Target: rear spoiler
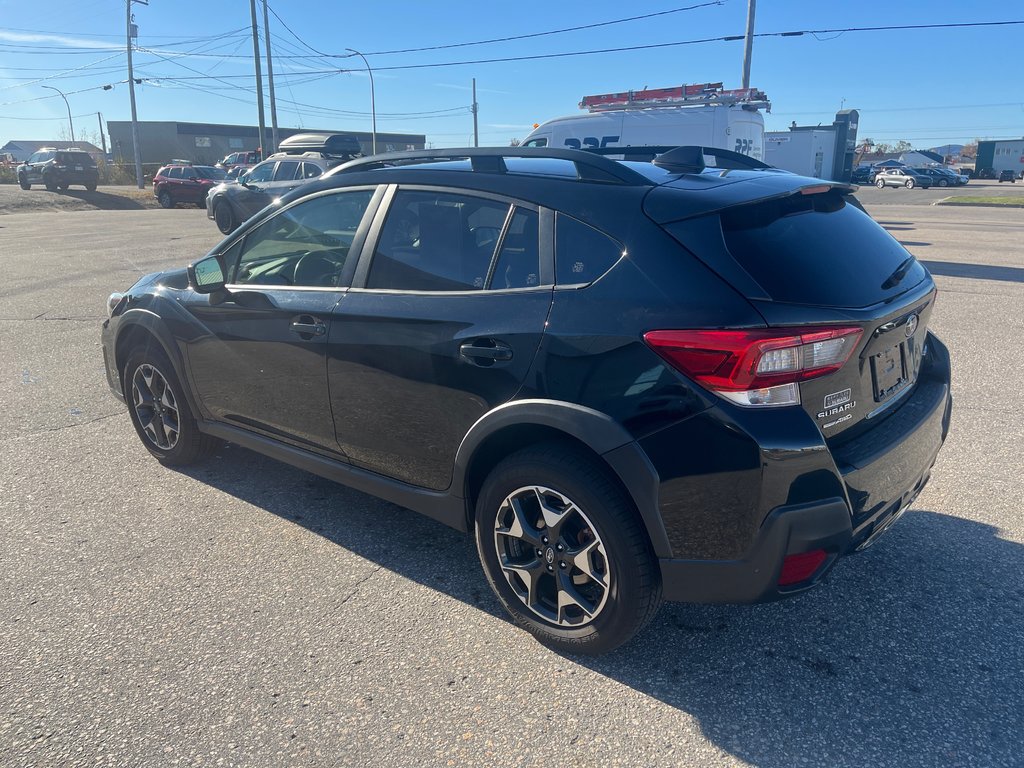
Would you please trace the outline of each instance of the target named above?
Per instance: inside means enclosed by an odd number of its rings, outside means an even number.
[[[778,170],[771,166],[747,155],[716,147],[692,146],[628,146],[622,147],[584,148],[589,152],[602,155],[621,155],[626,160],[648,161],[671,172],[686,174],[699,174],[709,167],[724,170],[761,170],[765,169]]]

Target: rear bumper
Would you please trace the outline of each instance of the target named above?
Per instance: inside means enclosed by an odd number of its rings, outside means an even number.
[[[818,503],[779,508],[767,517],[752,550],[742,559],[726,561],[664,559],[660,561],[664,595],[667,600],[702,603],[749,603],[767,601],[802,592],[816,584],[842,554],[849,550],[853,536],[849,509],[844,499],[834,498]],[[785,555],[824,549],[829,556],[815,574],[805,582],[782,589],[777,585]]]

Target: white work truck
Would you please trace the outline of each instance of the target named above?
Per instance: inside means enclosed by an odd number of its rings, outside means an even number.
[[[763,93],[755,89],[722,92],[720,83],[647,90],[585,97],[579,104],[590,113],[556,118],[537,126],[523,141],[523,146],[581,149],[623,146],[674,146],[691,145],[723,148],[763,161],[764,153],[764,119],[759,109],[771,107]]]

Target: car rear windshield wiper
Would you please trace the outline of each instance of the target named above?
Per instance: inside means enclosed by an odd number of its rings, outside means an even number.
[[[915,262],[914,256],[908,256],[881,285],[881,289],[889,289],[894,287],[903,279]]]

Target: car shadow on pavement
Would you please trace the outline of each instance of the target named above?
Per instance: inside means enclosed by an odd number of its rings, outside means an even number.
[[[650,626],[633,642],[604,658],[572,657],[572,661],[696,718],[705,737],[715,746],[751,764],[766,767],[802,765],[854,766],[1021,765],[1020,733],[1024,733],[1024,546],[1002,539],[995,527],[930,511],[912,510],[869,551],[842,560],[820,588],[792,600],[752,606],[705,606],[665,604]],[[229,445],[210,463],[184,469],[184,473],[310,530],[364,558],[503,620],[505,615],[486,586],[471,538],[412,512]],[[522,634],[524,656],[530,655],[532,639]]]
[[[954,262],[924,260],[920,262],[928,269],[931,274],[949,277],[966,278],[1011,282],[1024,282],[1024,268]]]
[[[61,197],[78,199],[94,207],[98,210],[141,210],[154,207],[131,197],[123,195],[112,194],[100,191],[90,191],[82,189],[68,189],[58,193]]]

